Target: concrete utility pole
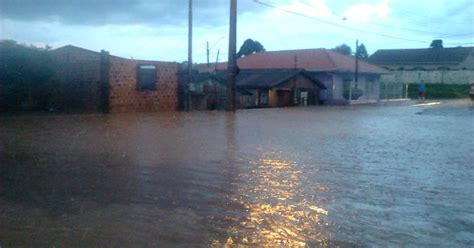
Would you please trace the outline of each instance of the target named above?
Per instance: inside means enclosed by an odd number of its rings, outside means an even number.
[[[220,49],[218,49],[216,59],[215,67],[215,71],[217,71],[218,67],[219,58],[220,50]]]
[[[210,53],[209,46],[209,42],[206,42],[207,47],[206,51],[207,55],[207,67],[211,66],[210,65],[209,58]]]
[[[236,79],[237,66],[236,63],[236,36],[237,26],[237,0],[231,0],[230,9],[230,18],[229,41],[228,66],[228,77],[227,98],[226,111],[235,111],[236,109],[235,103]]]
[[[356,53],[355,51],[356,55],[355,68],[355,88],[359,87],[358,86],[358,82],[359,66],[359,43],[357,39],[356,41]]]
[[[189,4],[188,29],[188,75],[187,84],[185,88],[185,98],[186,96],[185,103],[185,107],[186,111],[190,111],[190,105],[189,100],[190,102],[189,95],[189,86],[192,82],[192,63],[193,65],[192,56],[192,37],[193,33],[192,28],[193,24],[192,5],[192,0],[189,0]]]

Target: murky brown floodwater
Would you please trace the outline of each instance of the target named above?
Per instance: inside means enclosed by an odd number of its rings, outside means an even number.
[[[414,106],[407,104],[395,106],[322,107],[244,110],[231,114],[220,112],[204,112],[165,114],[21,116],[0,116],[0,247],[62,247],[221,246],[225,245],[354,247],[361,246],[468,247],[474,245],[474,112],[467,101],[451,101],[431,106]]]

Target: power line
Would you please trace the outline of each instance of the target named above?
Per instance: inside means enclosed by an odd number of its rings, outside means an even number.
[[[254,0],[255,3],[268,7],[292,14],[312,19],[321,23],[322,23],[351,31],[353,32],[364,33],[375,35],[388,38],[407,41],[414,42],[423,43],[425,44],[430,42],[417,40],[403,38],[385,34],[363,29],[355,28],[328,21],[324,20],[298,12],[279,7],[269,3],[263,2],[259,0]]]
[[[422,30],[415,29],[397,26],[393,25],[389,25],[380,23],[370,23],[369,25],[392,28],[401,29],[399,30],[404,30],[412,32],[423,33],[433,35],[435,35],[439,37],[450,36],[454,34],[444,34],[433,32]],[[334,13],[330,13],[333,15],[344,20],[345,20],[349,19],[346,17],[342,17]],[[305,3],[300,3],[312,8],[314,8],[315,7]]]
[[[474,33],[467,33],[465,34],[459,34],[450,36],[442,37],[445,38],[449,38],[458,37],[471,36],[471,38],[474,37]]]

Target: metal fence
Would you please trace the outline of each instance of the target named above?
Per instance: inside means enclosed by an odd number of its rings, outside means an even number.
[[[387,83],[381,82],[380,91],[380,98],[381,100],[394,99],[400,99],[407,98],[408,89],[408,85],[407,84],[399,83]]]

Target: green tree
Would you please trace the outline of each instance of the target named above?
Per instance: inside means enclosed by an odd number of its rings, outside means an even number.
[[[365,46],[362,42],[359,46],[358,51],[358,58],[363,60],[368,59],[369,56]]]
[[[0,40],[0,85],[1,91],[0,96],[3,100],[0,103],[0,109],[9,110],[18,110],[28,108],[47,108],[52,99],[51,95],[56,88],[54,77],[54,72],[51,59],[48,52],[48,47],[44,48],[39,48],[32,46],[21,45],[14,41],[10,40]]]
[[[337,46],[334,48],[332,50],[341,54],[350,56],[352,54],[352,50],[351,47],[345,44],[340,44],[342,45]]]
[[[430,48],[443,48],[443,40],[433,40],[430,45]]]
[[[251,39],[246,39],[248,40],[245,40],[237,54],[237,58],[250,55],[254,53],[265,52],[265,49],[261,43],[257,41],[255,41]]]

